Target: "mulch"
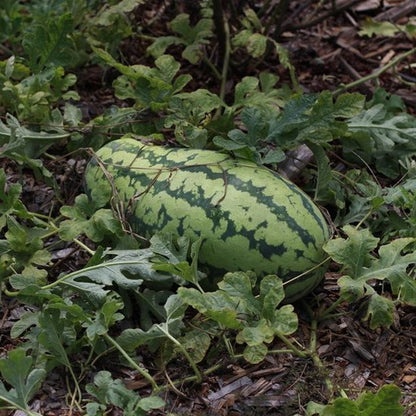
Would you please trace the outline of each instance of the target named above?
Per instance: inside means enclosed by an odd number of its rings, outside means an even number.
[[[388,382],[399,386],[403,394],[402,404],[409,406],[406,416],[416,415],[416,308],[400,305],[392,327],[375,330],[370,329],[360,316],[360,304],[343,304],[339,310],[340,314],[320,323],[318,330],[318,352],[326,367],[322,375],[311,361],[297,358],[289,354],[270,355],[263,363],[254,366],[240,361],[232,361],[224,355],[221,369],[205,377],[201,385],[184,385],[168,391],[164,397],[172,413],[184,415],[285,415],[304,414],[304,405],[311,400],[323,403],[329,398],[323,377],[328,374],[333,384],[347,393],[349,397],[355,397],[363,391],[375,391]],[[305,92],[317,92],[327,89],[332,90],[378,71],[393,59],[414,46],[414,40],[400,33],[392,37],[379,36],[370,38],[359,35],[360,23],[366,18],[403,24],[416,12],[415,0],[379,1],[344,1],[336,2],[344,10],[334,15],[330,9],[330,2],[324,7],[317,1],[291,2],[289,13],[278,35],[279,42],[288,49],[300,83]],[[77,88],[82,98],[82,107],[85,120],[91,119],[117,101],[111,89],[111,82],[117,74],[93,66],[79,72]],[[403,98],[410,113],[416,114],[416,66],[412,55],[385,72],[377,79],[358,86],[355,90],[370,96],[378,86]],[[65,373],[57,372],[51,373],[33,403],[33,410],[47,416],[81,414],[67,405],[68,392]],[[24,181],[24,201],[30,210],[42,213],[50,212],[54,195],[52,189],[25,171]],[[0,356],[20,342],[9,337],[9,329],[26,308],[3,296],[0,324]],[[82,170],[76,170],[78,161],[67,159],[55,171],[58,181],[66,191],[66,201],[72,201],[81,185]],[[318,302],[328,305],[337,299],[337,270],[328,273],[324,282],[316,291]],[[114,375],[122,379],[127,386],[146,396],[150,389],[133,370],[113,367]],[[123,55],[135,63],[145,63],[144,45],[133,40],[125,40]],[[296,307],[301,320],[298,330],[293,339],[307,347],[311,330],[300,302]],[[157,18],[158,10],[171,4],[161,0],[140,7],[136,14],[138,19]],[[172,362],[168,368],[170,379],[182,378],[187,367],[183,362]],[[289,82],[288,74],[276,62],[263,62],[262,69],[278,71],[283,82]],[[204,79],[204,71],[197,69],[193,87],[213,85],[212,80]],[[73,260],[78,253],[69,253],[69,258],[64,255],[65,267],[77,268],[85,259]],[[18,175],[14,163],[2,161],[10,176]],[[258,67],[248,65],[245,69],[247,75],[258,72]],[[164,14],[159,29],[162,34],[168,20]],[[238,80],[231,78],[229,91]],[[279,349],[284,346],[277,342],[271,348]],[[144,358],[148,363],[153,360],[150,355]],[[121,415],[120,411],[114,410],[111,415]],[[22,416],[22,412],[16,411],[12,415]],[[168,414],[155,411],[154,415]],[[0,411],[0,416],[8,414]],[[165,379],[161,372],[160,379]]]

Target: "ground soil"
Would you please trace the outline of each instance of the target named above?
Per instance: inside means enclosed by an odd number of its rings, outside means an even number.
[[[305,404],[312,400],[324,404],[328,399],[328,390],[324,378],[328,375],[337,391],[342,388],[351,398],[363,391],[374,391],[388,382],[399,386],[403,393],[402,403],[407,406],[407,416],[416,415],[416,309],[404,306],[399,308],[393,325],[386,329],[371,330],[362,320],[360,304],[345,304],[340,307],[341,314],[319,323],[318,336],[318,352],[326,367],[321,374],[312,361],[297,358],[289,354],[270,355],[263,363],[254,366],[224,358],[220,370],[206,377],[201,385],[185,385],[169,391],[165,397],[171,413],[187,415],[287,415],[304,414]],[[416,2],[399,1],[379,1],[337,2],[337,10],[348,3],[355,3],[338,12],[333,11],[328,3],[324,8],[319,1],[291,2],[282,29],[277,35],[277,40],[288,49],[302,88],[307,92],[317,92],[326,89],[332,90],[378,71],[401,53],[414,47],[414,40],[401,33],[391,37],[378,36],[370,38],[359,35],[360,23],[367,17],[403,24],[416,12]],[[104,109],[117,102],[111,88],[111,82],[117,74],[96,65],[78,71],[78,88],[86,121],[102,113]],[[416,75],[413,55],[382,74],[379,78],[358,86],[354,89],[370,97],[377,85],[403,98],[410,113],[416,114]],[[45,415],[79,414],[74,410],[70,411],[65,400],[68,393],[64,375],[58,372],[49,377],[34,403],[34,409]],[[177,13],[176,6],[189,12],[189,2],[154,1],[136,10],[137,25],[160,14],[160,24],[153,27],[153,35],[166,32],[166,23]],[[65,202],[70,203],[81,189],[82,179],[82,162],[67,158],[64,165],[50,166],[62,187]],[[24,178],[24,201],[31,211],[47,212],[51,209],[52,189],[36,180],[29,172]],[[11,325],[24,311],[24,307],[3,297],[3,317],[1,322],[2,350],[11,350],[18,340],[11,340],[8,334]],[[322,285],[316,290],[313,308],[331,304],[337,297],[337,271],[335,267],[328,272]],[[145,395],[149,388],[136,373],[127,369],[114,368],[108,363],[99,363],[125,381],[127,386]],[[123,54],[128,64],[145,63],[144,44],[136,39],[127,39],[123,45]],[[280,74],[282,82],[289,82],[288,73],[274,57],[258,66],[248,60],[243,72],[249,76],[267,68]],[[308,346],[310,332],[306,310],[302,302],[296,305],[301,321],[294,339]],[[193,88],[202,87],[216,89],[212,79],[206,76],[206,68],[184,68],[194,76]],[[56,273],[77,268],[84,260],[72,251],[65,260],[55,264]],[[169,374],[174,381],[184,375],[184,362],[170,363]],[[229,92],[241,75],[241,68],[231,66]],[[11,176],[17,169],[11,161],[3,164]],[[277,341],[273,348],[278,349],[284,347]],[[146,362],[154,361],[149,354]],[[114,409],[113,415],[122,414]],[[312,296],[305,301],[312,302]]]

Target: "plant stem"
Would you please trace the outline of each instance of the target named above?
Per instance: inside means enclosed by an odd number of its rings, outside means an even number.
[[[332,383],[328,376],[325,375],[325,367],[316,350],[317,342],[317,320],[313,319],[311,322],[311,331],[309,351],[310,351],[310,355],[315,365],[319,369],[320,374],[324,376],[325,384],[329,393],[331,398],[334,393],[334,388]]]
[[[268,350],[267,354],[290,354],[294,352],[292,349],[271,349],[273,350]],[[232,358],[237,359],[245,358],[244,357],[244,355],[242,354],[234,354]]]
[[[319,316],[319,320],[322,321],[328,318],[331,314],[341,303],[345,301],[345,298],[342,296],[340,296],[337,300],[330,305],[323,313],[323,314]]]
[[[190,376],[176,381],[172,381],[172,385],[177,385],[192,382],[194,382],[198,380],[198,378],[195,374],[194,376]],[[203,372],[203,375],[208,375],[221,368],[221,364],[216,364]],[[160,389],[168,389],[169,387],[170,386],[165,386]]]
[[[204,63],[209,67],[214,74],[215,77],[219,80],[221,80],[221,74],[216,67],[208,58],[204,56],[203,59],[202,57]]]
[[[82,248],[86,251],[92,256],[95,254],[95,251],[91,249],[82,242],[76,238],[74,238],[73,241]]]
[[[296,355],[301,358],[307,358],[311,355],[308,352],[302,351],[295,346],[285,335],[277,333],[277,337],[290,349],[290,351]]]
[[[107,334],[103,334],[104,338],[112,345],[118,350],[131,366],[139,372],[139,374],[143,376],[151,385],[153,390],[155,391],[159,391],[160,389],[153,377],[149,374],[147,370],[139,366],[127,353],[113,338]]]
[[[224,11],[223,7],[222,0],[213,0],[214,19],[215,29],[219,44],[219,50],[220,62],[222,62],[221,81],[219,96],[222,100],[224,100],[226,89],[227,77],[229,66],[230,53],[231,49],[230,40],[230,35],[228,23],[224,16]],[[218,110],[216,116],[218,116],[220,110]]]
[[[190,364],[195,374],[196,380],[199,384],[202,380],[202,376],[194,361],[188,352],[179,341],[170,334],[163,325],[157,325],[158,328],[165,334],[167,338],[173,342],[180,350]]]
[[[230,50],[231,52],[230,37],[228,23],[224,20],[224,24],[226,35],[226,45],[225,50],[224,59],[221,76],[221,84],[219,96],[224,101],[226,89],[227,78],[229,66]]]
[[[389,63],[370,74],[352,82],[336,89],[333,94],[336,95],[341,93],[349,89],[360,85],[368,81],[378,78],[385,72],[392,67],[398,64],[400,61],[413,54],[416,53],[416,48],[413,48],[399,55],[394,59],[389,62]]]

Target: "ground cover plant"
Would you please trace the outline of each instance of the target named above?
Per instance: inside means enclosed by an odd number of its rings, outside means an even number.
[[[415,251],[416,138],[414,56],[414,2],[296,2],[203,0],[199,2],[130,0],[116,1],[86,0],[2,1],[0,11],[0,256],[1,317],[0,328],[0,414],[57,415],[268,414],[285,415],[411,415],[415,413],[416,368],[414,347],[416,310]],[[258,276],[250,270],[225,273],[209,289],[200,282],[214,278],[199,260],[202,240],[192,241],[180,233],[145,236],[131,226],[131,207],[115,192],[90,198],[83,185],[86,165],[102,146],[122,137],[170,147],[213,150],[276,170],[298,184],[321,208],[333,234],[324,246],[326,277],[310,295],[291,304],[284,301],[287,284],[278,275]]]

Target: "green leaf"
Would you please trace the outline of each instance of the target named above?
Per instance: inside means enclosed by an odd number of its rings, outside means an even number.
[[[113,25],[119,16],[133,11],[139,5],[144,3],[144,0],[122,0],[111,6],[103,7],[102,10],[91,20],[95,24],[105,26],[109,26]]]
[[[407,270],[410,264],[416,264],[416,256],[412,250],[409,254],[402,255],[402,251],[410,244],[416,241],[414,238],[398,238],[390,243],[382,246],[379,250],[379,258],[374,260],[365,277],[367,279],[387,279],[391,283],[393,293],[399,296],[400,300],[416,305],[416,282],[414,277],[408,275]]]
[[[275,333],[285,335],[289,335],[296,331],[298,327],[298,318],[294,310],[293,305],[285,305],[275,311],[272,323],[272,327]]]
[[[259,33],[255,33],[248,37],[246,45],[248,53],[254,58],[258,58],[262,56],[263,56],[266,51],[267,44],[268,40],[267,36],[265,36]]]
[[[81,109],[72,104],[69,103],[65,103],[64,110],[64,115],[63,117],[65,121],[69,126],[74,127],[79,126],[82,119],[82,113]]]
[[[0,359],[0,372],[4,380],[13,387],[8,391],[0,380],[0,401],[3,401],[23,411],[27,411],[32,414],[28,403],[37,391],[47,372],[42,369],[32,369],[33,364],[33,360],[31,356],[26,356],[22,349],[14,349],[9,352],[8,358]]]
[[[168,335],[172,337],[178,337],[183,327],[182,320],[187,306],[179,295],[174,294],[169,297],[164,305],[165,313],[165,321],[159,324],[154,324],[146,331],[139,328],[124,330],[117,339],[117,341],[125,350],[132,351],[141,345],[146,344],[156,345],[155,343],[168,339]]]
[[[99,402],[105,406],[110,405],[116,406],[122,410],[125,416],[145,416],[149,411],[163,407],[165,403],[160,397],[156,396],[141,398],[139,394],[126,388],[121,380],[118,379],[114,380],[108,371],[99,371],[94,378],[94,383],[90,383],[86,387],[87,392],[98,399]]]
[[[207,332],[202,330],[198,328],[195,328],[188,332],[186,332],[184,336],[180,337],[178,340],[188,352],[196,364],[204,359],[207,352],[210,346],[211,342],[211,337]]]
[[[10,184],[10,185],[6,183],[6,175],[3,169],[0,169],[0,231],[4,228],[6,224],[6,220],[8,215],[16,214],[22,217],[27,217],[28,215],[25,207],[21,201],[20,197],[22,190],[22,186],[19,184]]]
[[[354,403],[352,400],[345,398],[336,398],[332,404],[326,406],[321,414],[323,416],[403,416],[404,412],[403,408],[399,403],[401,395],[400,389],[394,385],[386,385],[381,387],[376,394],[370,393],[363,393]]]
[[[369,17],[368,16],[362,24],[362,29],[358,32],[360,36],[366,36],[371,37],[374,35],[388,36],[389,37],[394,36],[396,33],[401,31],[401,26],[394,23],[389,22],[385,21],[377,21]]]
[[[61,311],[56,309],[48,309],[39,316],[39,325],[41,329],[38,339],[40,344],[49,352],[51,356],[50,358],[58,362],[68,368],[72,368],[72,364],[68,354],[74,344],[76,337],[75,330],[69,321],[63,316]],[[58,308],[62,308],[62,303]]]
[[[329,185],[332,179],[332,171],[330,165],[330,160],[322,146],[314,143],[308,143],[308,146],[312,151],[314,155],[318,170],[317,175],[317,181],[315,191],[315,195],[314,200],[319,201],[320,199],[325,200],[325,195],[327,194]]]
[[[124,316],[117,312],[124,307],[122,302],[114,296],[109,296],[106,297],[105,303],[101,306],[100,310],[95,312],[95,316],[92,320],[92,322],[89,320],[83,323],[83,327],[86,327],[86,333],[88,338],[92,341],[98,337],[108,332],[109,328],[118,321],[124,319]]]
[[[267,165],[280,163],[286,159],[286,155],[284,151],[278,148],[268,151],[261,159],[261,163]]]
[[[352,226],[346,225],[343,230],[348,237],[347,239],[338,238],[331,240],[324,246],[324,250],[333,258],[333,260],[345,266],[345,271],[354,278],[361,276],[364,272],[364,268],[369,266],[372,259],[370,252],[377,247],[379,240],[378,238],[374,237],[368,229],[358,230]]]
[[[237,334],[236,341],[241,344],[246,343],[249,347],[243,355],[252,362],[263,359],[268,350],[263,344],[272,342],[276,334],[287,335],[292,333],[297,329],[298,321],[292,305],[285,305],[279,309],[276,308],[284,298],[283,284],[281,280],[274,275],[265,276],[260,283],[260,294],[256,295],[256,275],[240,272],[233,272],[225,275],[222,281],[218,283],[219,291],[203,293],[195,289],[182,287],[178,289],[178,294],[185,303],[190,305],[205,316],[220,324],[222,328],[236,329],[241,331]]]
[[[114,217],[112,210],[102,208],[97,210],[97,202],[90,200],[85,194],[81,194],[76,197],[74,206],[65,206],[61,207],[60,211],[63,216],[70,218],[61,222],[59,229],[59,235],[63,240],[70,241],[76,238],[80,235],[84,234],[94,242],[99,242],[106,238],[122,237],[123,233],[120,221]]]
[[[11,337],[13,338],[17,338],[20,336],[28,329],[33,325],[38,326],[39,322],[39,319],[40,311],[28,311],[23,314],[20,318],[13,326],[10,332]]]
[[[364,102],[364,97],[359,94],[346,94],[339,96],[334,104],[333,95],[328,91],[324,91],[319,94],[308,94],[300,95],[286,103],[281,115],[271,122],[270,133],[268,139],[274,141],[280,146],[285,148],[299,144],[303,144],[307,142],[322,145],[335,139],[340,137],[344,137],[347,133],[347,123],[339,119],[350,118],[355,115],[363,108]]]
[[[348,140],[344,141],[344,151],[348,157],[354,158],[354,152],[357,152],[368,163],[375,161],[378,171],[392,178],[396,177],[399,171],[399,161],[409,157],[416,153],[416,145],[413,139],[416,133],[416,118],[408,114],[404,113],[389,112],[386,104],[378,103],[360,113],[347,121],[349,134]]]
[[[334,106],[334,117],[345,118],[350,118],[355,116],[359,114],[363,110],[365,103],[365,96],[361,94],[357,93],[344,93],[337,97]]]
[[[282,302],[285,296],[283,286],[283,282],[275,275],[267,275],[261,279],[260,284],[260,293],[259,300],[262,305],[262,313],[264,317],[270,321],[274,319],[277,306]]]
[[[223,280],[218,283],[218,286],[222,292],[226,294],[243,308],[247,312],[256,314],[260,311],[260,307],[259,303],[252,293],[253,289],[253,283],[247,273],[241,272],[232,272],[226,274],[223,279]]]
[[[191,306],[208,317],[219,323],[227,328],[235,329],[239,329],[242,325],[241,321],[237,318],[237,308],[239,303],[238,299],[234,299],[226,293],[221,291],[213,292],[203,293],[193,288],[188,288],[180,287],[178,290],[178,294],[185,303]]]
[[[265,319],[262,319],[256,322],[256,326],[248,326],[242,329],[238,337],[238,343],[243,341],[249,346],[254,346],[265,343],[269,343],[273,340],[274,336],[274,332],[269,326]]]
[[[262,344],[251,345],[247,345],[243,352],[243,356],[246,361],[252,364],[257,364],[263,361],[266,356],[268,352],[268,348],[265,344],[261,343]]]
[[[413,276],[409,276],[407,272],[410,265],[416,264],[416,256],[413,251],[403,255],[404,250],[416,240],[412,238],[398,238],[380,247],[376,258],[370,251],[377,247],[378,239],[372,236],[369,230],[357,230],[350,226],[342,228],[348,236],[346,240],[339,238],[328,242],[324,248],[333,259],[344,266],[345,275],[338,280],[342,295],[356,299],[366,294],[371,295],[367,317],[371,317],[370,324],[373,328],[383,323],[392,323],[393,303],[387,300],[379,299],[374,293],[371,283],[376,280],[389,280],[394,294],[399,295],[399,299],[414,305],[416,301],[416,282]]]
[[[59,131],[56,133],[48,133],[41,131],[39,132],[30,130],[22,126],[16,118],[9,114],[6,117],[7,125],[0,121],[0,144],[6,145],[0,148],[0,156],[10,157],[20,163],[36,163],[36,160],[29,160],[40,156],[43,153],[53,144],[65,138],[69,137],[70,134],[65,132]]]
[[[370,321],[370,328],[375,329],[381,327],[388,327],[393,324],[393,316],[395,309],[394,302],[390,299],[384,297],[374,293],[370,297],[366,304],[367,310],[366,316],[363,318]]]
[[[161,274],[154,270],[152,260],[155,255],[151,249],[142,249],[140,250],[129,250],[109,251],[107,255],[113,255],[114,257],[99,264],[90,266],[78,271],[73,272],[65,276],[64,283],[69,286],[83,288],[81,278],[87,278],[101,286],[110,286],[115,284],[124,289],[138,289],[144,281],[152,281],[161,283],[173,280],[169,275]],[[92,286],[90,290],[97,290],[97,287]]]
[[[182,57],[188,60],[191,63],[196,65],[203,55],[202,45],[207,44],[209,39],[213,34],[212,30],[213,26],[212,19],[204,17],[198,21],[196,25],[193,28],[190,23],[190,16],[184,13],[180,13],[170,23],[170,28],[180,36],[165,36],[159,37],[147,48],[147,52],[156,57],[157,57],[164,53],[167,47],[171,45],[184,45],[185,47],[182,53]]]
[[[73,19],[70,13],[52,17],[42,22],[36,22],[30,26],[25,33],[22,43],[26,53],[29,57],[30,66],[34,72],[38,72],[43,69],[46,65],[63,66],[67,66],[75,61],[76,55],[69,35],[73,32]]]
[[[363,415],[398,416],[403,416],[403,407],[399,403],[401,392],[397,386],[393,385],[385,385],[379,389],[379,390],[376,394],[370,393],[366,393],[360,396],[357,400],[358,406]]]

